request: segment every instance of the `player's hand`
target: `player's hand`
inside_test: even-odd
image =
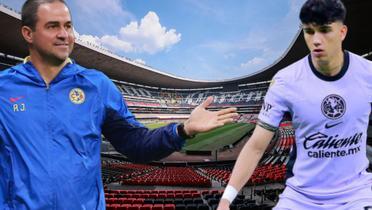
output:
[[[230,209],[230,205],[229,201],[225,199],[221,199],[218,205],[217,210],[228,210]]]
[[[189,119],[185,121],[184,126],[185,131],[187,135],[192,136],[196,134],[201,132],[205,132],[232,122],[238,117],[237,110],[236,108],[228,108],[217,111],[210,111],[206,109],[213,101],[213,97],[210,96],[203,102],[192,111]]]

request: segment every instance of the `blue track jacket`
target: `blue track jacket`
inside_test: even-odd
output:
[[[175,124],[151,131],[143,127],[134,117],[127,107],[121,94],[113,83],[100,71],[86,69],[74,63],[67,64],[48,87],[30,61],[13,67],[0,73],[0,209],[33,210],[86,210],[105,209],[104,191],[101,179],[100,154],[101,132],[111,142],[116,149],[134,161],[143,162],[162,158],[181,148],[185,141],[177,135]]]

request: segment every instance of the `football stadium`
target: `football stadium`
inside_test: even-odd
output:
[[[188,118],[192,110],[209,96],[215,97],[209,110],[218,110],[228,107],[236,107],[239,114],[237,121],[206,133],[199,134],[187,141],[181,151],[175,152],[166,158],[148,163],[135,163],[116,151],[109,141],[104,138],[101,144],[101,175],[105,190],[106,209],[112,210],[215,210],[229,179],[236,159],[241,149],[251,136],[272,78],[279,70],[306,56],[308,52],[304,39],[302,30],[299,30],[287,50],[270,65],[252,74],[232,80],[206,81],[190,80],[165,73],[108,51],[77,37],[71,58],[84,67],[100,70],[112,80],[120,91],[130,110],[140,122],[150,129],[155,129],[171,122],[182,122]],[[253,174],[232,204],[231,210],[270,209],[277,203],[279,194],[284,190],[287,170],[291,167],[291,154],[296,146],[295,136],[290,116],[285,116]],[[344,43],[343,48],[372,61],[372,12],[372,0],[343,0],[348,12],[346,23],[349,28],[348,35]],[[5,5],[0,5],[0,71],[22,62],[29,52],[20,32],[21,18],[20,13]],[[372,120],[370,116],[367,145],[372,146]]]

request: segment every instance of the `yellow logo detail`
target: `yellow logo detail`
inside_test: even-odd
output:
[[[79,88],[75,88],[71,90],[69,94],[70,101],[75,104],[80,104],[84,103],[85,99],[85,96],[84,91]]]

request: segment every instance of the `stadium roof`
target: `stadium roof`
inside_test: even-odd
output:
[[[90,44],[77,40],[71,57],[78,63],[86,67],[99,69],[104,72],[111,78],[116,80],[155,87],[169,88],[190,89],[198,88],[236,86],[239,84],[258,82],[270,80],[277,71],[287,66],[297,60],[305,56],[308,52],[300,30],[295,38],[284,54],[269,66],[253,74],[242,77],[229,80],[215,81],[211,82],[205,81],[192,80],[163,73],[158,70],[134,62],[130,60],[118,56]],[[372,9],[372,0],[343,0],[348,10],[348,14],[346,23],[349,29],[347,38],[344,42],[344,48],[360,55],[369,54],[368,58],[371,58],[372,46],[372,27],[370,27],[372,18],[371,7]],[[21,36],[20,31],[21,22],[19,14],[11,10],[4,7],[0,7],[0,44],[0,52],[9,55],[20,57],[24,57],[28,55],[27,47]]]

